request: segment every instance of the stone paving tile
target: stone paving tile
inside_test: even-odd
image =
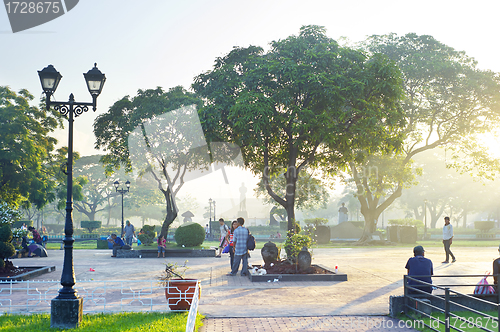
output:
[[[337,331],[358,332],[398,331],[418,331],[410,327],[414,325],[412,321],[402,321],[382,316],[319,316],[314,317],[279,317],[257,318],[209,318],[204,320],[204,325],[199,332],[250,332],[283,331],[287,332],[310,331]]]

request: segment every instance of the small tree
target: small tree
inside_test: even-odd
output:
[[[101,221],[81,221],[81,227],[84,228],[88,229],[89,232],[92,233],[92,231],[96,229],[101,228]]]

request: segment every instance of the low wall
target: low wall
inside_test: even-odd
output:
[[[165,252],[165,257],[215,257],[216,249],[167,249]],[[117,258],[158,258],[158,251],[155,249],[129,249],[117,249]],[[162,257],[162,254],[159,256]]]

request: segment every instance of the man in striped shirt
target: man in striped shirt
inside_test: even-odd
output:
[[[248,258],[247,241],[249,233],[248,229],[243,227],[244,223],[244,219],[240,217],[237,220],[240,226],[234,230],[233,239],[235,250],[234,260],[231,272],[228,276],[235,276],[239,270],[240,261],[244,261],[241,263],[243,264],[241,274],[243,276],[248,275]]]

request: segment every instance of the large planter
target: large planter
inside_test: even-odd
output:
[[[330,229],[330,227],[323,225],[318,225],[316,228],[315,234],[317,243],[320,244],[328,244],[330,241],[331,234]]]
[[[398,235],[398,230],[400,226],[396,225],[389,225],[391,226],[387,226],[387,240],[395,243],[399,242]]]
[[[400,226],[399,230],[398,231],[399,242],[404,243],[416,243],[417,239],[417,228],[414,226]]]
[[[165,294],[168,306],[172,310],[189,310],[192,302],[193,296],[195,292],[198,281],[197,279],[173,279],[168,281],[165,289]],[[201,287],[199,287],[198,294],[199,299],[201,295]]]

